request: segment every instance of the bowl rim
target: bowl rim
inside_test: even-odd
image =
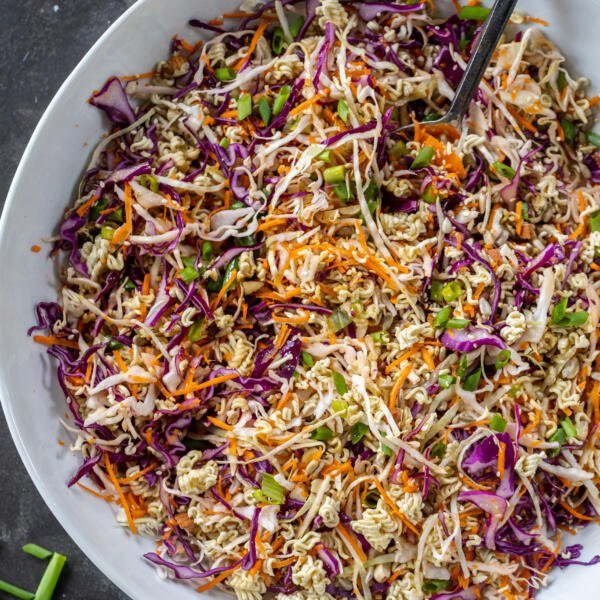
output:
[[[106,561],[99,547],[93,543],[92,539],[80,533],[75,516],[64,510],[60,504],[54,503],[49,499],[50,491],[38,471],[28,451],[27,446],[15,421],[12,409],[14,391],[10,390],[4,375],[4,367],[0,363],[0,401],[9,431],[21,460],[43,501],[64,530],[91,562],[124,593],[134,599],[136,591],[125,573],[111,565],[110,561]],[[10,214],[16,202],[17,192],[21,181],[26,174],[25,167],[40,138],[45,125],[57,105],[68,90],[73,82],[86,68],[99,47],[117,30],[146,4],[149,0],[136,0],[133,5],[126,9],[102,34],[87,51],[60,86],[45,109],[34,130],[20,159],[7,194],[0,219],[0,240],[3,239],[10,220]]]

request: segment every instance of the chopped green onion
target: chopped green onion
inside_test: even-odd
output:
[[[281,54],[284,48],[285,40],[283,29],[280,27],[276,27],[273,32],[272,36],[271,45],[274,54],[279,55]]]
[[[101,198],[101,199],[94,203],[90,209],[88,216],[88,221],[95,221],[99,218],[100,214],[107,206],[107,201],[105,198]]]
[[[562,297],[557,303],[554,307],[552,313],[552,322],[557,325],[563,320],[566,314],[566,311],[568,299],[566,297]]]
[[[305,367],[309,368],[313,367],[315,363],[313,357],[307,352],[302,350],[301,355],[302,363],[303,363]]]
[[[431,300],[435,302],[441,303],[443,301],[442,290],[445,284],[442,281],[433,279],[430,283],[430,288],[429,295]]]
[[[567,416],[560,421],[561,426],[567,438],[577,438],[577,431],[570,418]]]
[[[364,496],[362,500],[362,504],[368,508],[375,509],[380,497],[380,493],[376,490],[369,490]]]
[[[348,403],[346,401],[340,400],[332,400],[331,407],[333,413],[339,413],[347,411],[348,407]]]
[[[356,444],[361,441],[366,434],[369,430],[369,426],[361,422],[357,422],[350,428],[350,432],[351,440],[352,444]]]
[[[205,284],[208,291],[214,292],[218,292],[221,288],[223,284],[223,279],[220,278],[215,280],[211,278],[208,278]]]
[[[564,117],[560,121],[564,134],[565,140],[568,144],[573,145],[575,137],[575,127],[572,121]]]
[[[155,177],[151,175],[144,174],[140,176],[139,180],[141,185],[147,188],[156,193],[159,189],[159,184]]]
[[[272,111],[275,116],[279,115],[282,111],[291,93],[291,88],[287,85],[283,85],[280,89],[274,101]]]
[[[463,51],[466,49],[470,42],[470,39],[462,38],[459,41],[459,48],[462,52]]]
[[[391,458],[395,455],[392,449],[388,446],[382,443],[380,448],[382,453],[388,457]]]
[[[352,320],[348,314],[342,309],[336,308],[333,313],[329,316],[328,321],[330,330],[334,333],[336,333],[346,327],[350,324]]]
[[[348,388],[345,379],[343,375],[337,372],[333,372],[332,377],[335,387],[337,391],[341,396],[348,392]]]
[[[296,38],[296,37],[299,33],[304,23],[305,19],[301,16],[297,16],[297,17],[289,26],[289,31],[292,38]]]
[[[235,245],[239,247],[249,247],[255,245],[255,240],[253,236],[251,235],[235,238]]]
[[[489,426],[493,430],[501,433],[504,432],[507,424],[507,422],[499,413],[494,413],[491,417]]]
[[[445,454],[446,448],[446,444],[440,441],[438,441],[431,447],[430,454],[431,457],[436,457],[442,459]]]
[[[505,349],[499,352],[496,358],[495,364],[495,368],[499,370],[506,366],[509,362],[511,357],[511,350]]]
[[[179,277],[187,284],[189,284],[200,276],[199,272],[194,268],[190,266],[186,266],[184,269],[179,272]]]
[[[589,315],[587,311],[577,311],[572,313],[568,313],[563,321],[559,324],[564,327],[573,326],[580,326],[586,323],[588,319]]]
[[[451,302],[458,299],[462,294],[463,290],[461,284],[457,281],[452,281],[447,284],[443,287],[441,292],[443,299],[447,302]]]
[[[451,385],[455,383],[456,379],[453,375],[449,374],[441,374],[438,378],[438,383],[442,389],[448,389]]]
[[[119,207],[111,213],[110,212],[109,218],[114,221],[122,223],[124,220],[123,212],[123,208]]]
[[[22,547],[23,551],[39,559],[44,560],[50,558],[53,554],[53,552],[46,549],[36,544],[29,543]]]
[[[221,140],[219,143],[220,147],[221,147],[226,150],[228,149],[230,143],[228,138],[225,137],[221,139]]]
[[[209,261],[212,257],[213,253],[213,249],[212,244],[210,241],[206,240],[202,243],[201,250],[201,255],[203,260],[205,261]]]
[[[462,329],[468,326],[470,322],[469,320],[462,318],[452,318],[447,321],[446,326],[449,329]]]
[[[35,600],[51,600],[59,578],[66,561],[66,556],[54,552],[47,566],[35,592]]]
[[[441,117],[438,113],[432,112],[423,117],[422,121],[425,122],[430,122],[439,120]]]
[[[348,120],[349,108],[345,100],[341,98],[338,102],[337,107],[337,113],[341,120],[346,124]]]
[[[429,184],[425,189],[422,195],[423,201],[429,204],[434,204],[437,200],[439,196],[437,189],[433,184]]]
[[[326,150],[322,152],[316,157],[317,160],[329,163],[331,162],[331,152],[330,150]]]
[[[137,286],[136,285],[131,279],[127,279],[124,285],[124,289],[130,291],[136,289]]]
[[[310,438],[319,441],[328,442],[333,436],[333,431],[325,426],[320,426],[312,432]]]
[[[223,67],[215,69],[215,74],[216,78],[220,81],[230,81],[235,79],[237,74],[236,71],[231,68],[227,67]]]
[[[523,202],[522,201],[521,207],[521,211],[522,217],[524,221],[529,221],[529,208],[527,203]]]
[[[429,146],[424,146],[419,152],[412,162],[410,168],[415,169],[422,168],[428,166],[433,158],[435,153],[434,148]]]
[[[204,332],[204,319],[200,318],[192,324],[188,331],[187,337],[190,342],[195,342],[199,341],[202,337]]]
[[[123,344],[117,340],[113,339],[111,339],[108,343],[107,345],[110,350],[118,350],[122,348],[123,348]]]
[[[323,177],[326,183],[332,184],[336,183],[340,183],[345,181],[345,167],[342,165],[335,166],[326,168],[323,172]]]
[[[377,343],[381,344],[386,343],[386,332],[382,331],[377,331],[379,332],[374,332],[370,334],[371,337],[375,343]]]
[[[239,257],[235,257],[227,266],[223,278],[223,283],[227,282],[230,280],[233,273],[239,266]],[[235,282],[231,282],[230,287]]]
[[[252,97],[249,93],[244,93],[240,95],[237,101],[237,120],[241,121],[243,120],[252,114]]]
[[[182,257],[182,262],[185,268],[186,267],[195,267],[196,260],[196,256],[191,256],[187,257]]]
[[[379,197],[379,188],[374,180],[371,180],[368,185],[364,192],[365,199],[369,202],[373,201],[377,201]]]
[[[398,159],[406,155],[408,151],[405,141],[399,140],[401,141],[396,142],[392,148],[391,147],[390,153],[394,159]]]
[[[235,201],[235,202],[231,204],[230,209],[234,209],[245,208],[248,206],[246,204],[238,200]]]
[[[561,426],[550,438],[549,441],[555,443],[553,442],[558,442],[558,448],[548,449],[546,451],[547,455],[551,458],[556,457],[559,453],[562,446],[566,440],[566,435],[564,430]]]
[[[458,377],[462,380],[464,377],[468,368],[468,360],[466,356],[467,355],[463,355],[460,360],[457,372]]]
[[[36,595],[2,580],[0,580],[0,592],[4,592],[12,596],[21,600],[33,600]]]
[[[482,372],[480,368],[475,371],[467,376],[463,384],[463,389],[467,391],[473,392],[477,390]]]
[[[374,215],[378,205],[378,201],[376,200],[372,200],[367,202],[367,205],[369,212],[372,216]]]
[[[477,6],[462,6],[458,14],[459,19],[464,20],[479,20],[481,21],[486,20],[491,10],[491,9],[487,7]]]
[[[435,579],[425,579],[422,587],[422,591],[427,594],[435,593],[441,591],[445,589],[449,586],[450,582],[449,580]]]
[[[270,105],[266,97],[264,95],[260,100],[258,106],[258,111],[261,118],[265,125],[268,125],[270,122],[272,113]]]
[[[353,196],[347,185],[345,183],[341,183],[336,185],[333,189],[336,196],[341,200],[345,202],[352,198]]]
[[[558,90],[562,92],[566,84],[566,76],[564,71],[560,70],[558,74],[557,79],[556,81]]]
[[[275,480],[274,476],[268,473],[264,473],[262,478],[261,489],[262,495],[274,504],[281,504],[285,501],[284,492],[284,488]]]
[[[591,231],[600,231],[600,211],[596,211],[590,215],[589,224],[590,222],[590,227]]]
[[[112,240],[115,232],[116,231],[112,228],[107,226],[103,226],[101,229],[101,238],[107,240]]]
[[[587,141],[591,144],[595,146],[600,148],[600,134],[591,131],[587,133]]]
[[[436,314],[434,321],[434,326],[437,328],[441,328],[445,327],[451,315],[452,309],[450,306],[446,306]]]
[[[515,175],[515,170],[510,166],[498,161],[492,163],[492,166],[497,173],[507,179],[513,179]]]

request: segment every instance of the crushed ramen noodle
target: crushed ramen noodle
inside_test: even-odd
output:
[[[597,563],[567,536],[600,517],[600,474],[598,342],[600,266],[600,136],[592,132],[594,99],[586,96],[586,79],[574,79],[538,21],[515,13],[465,117],[457,127],[428,124],[446,111],[489,10],[470,4],[449,18],[436,18],[427,4],[276,0],[206,23],[192,20],[197,39],[173,38],[170,56],[151,73],[111,79],[89,99],[113,124],[94,152],[76,201],[62,222],[54,253],[63,258],[60,301],[39,303],[34,339],[48,346],[72,415],[73,449],[82,455],[82,465],[70,482],[111,502],[120,525],[157,543],[144,557],[164,576],[180,579],[201,592],[220,585],[242,600],[287,599],[491,600],[533,598],[556,566]],[[415,122],[410,134],[398,133],[398,126]]]

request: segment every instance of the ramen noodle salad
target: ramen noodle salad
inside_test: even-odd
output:
[[[600,384],[598,343],[600,264],[600,137],[592,132],[594,99],[586,95],[587,80],[574,78],[538,20],[517,14],[500,44],[463,122],[457,127],[426,124],[446,111],[489,10],[472,3],[438,19],[429,4],[278,0],[257,6],[252,3],[209,23],[189,21],[199,34],[191,41],[174,36],[170,56],[151,73],[111,79],[89,99],[113,124],[93,154],[76,201],[62,222],[54,253],[64,258],[59,302],[39,303],[34,338],[48,347],[71,412],[72,447],[83,460],[70,483],[111,503],[120,525],[157,543],[144,557],[165,577],[180,579],[201,592],[219,585],[239,599],[518,599],[534,597],[554,567],[596,563],[568,535],[600,517]],[[405,136],[396,130],[409,122],[425,122]]]

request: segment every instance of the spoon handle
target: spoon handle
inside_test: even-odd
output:
[[[466,112],[475,92],[479,85],[500,38],[518,0],[496,0],[484,24],[463,76],[444,121],[460,121]]]

